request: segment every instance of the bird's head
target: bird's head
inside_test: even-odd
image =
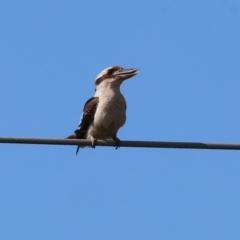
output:
[[[105,69],[101,72],[99,74],[96,78],[95,80],[95,84],[96,88],[107,86],[112,87],[120,87],[121,83],[125,80],[134,76],[138,73],[138,69],[134,68],[128,69],[123,69],[122,67],[116,66],[112,66]]]

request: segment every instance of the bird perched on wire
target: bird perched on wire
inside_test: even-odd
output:
[[[128,69],[124,69],[118,66],[112,66],[105,69],[96,77],[95,82],[95,95],[86,102],[84,106],[82,116],[78,127],[73,135],[68,136],[67,139],[87,139],[91,140],[92,146],[94,149],[97,140],[101,140],[112,139],[115,141],[115,148],[120,147],[120,141],[117,135],[119,128],[123,126],[126,120],[126,103],[125,99],[120,91],[120,87],[124,80],[128,79],[134,76],[138,73],[138,69],[134,68]],[[80,146],[78,146],[76,153],[77,154]]]

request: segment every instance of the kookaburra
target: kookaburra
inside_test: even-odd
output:
[[[96,141],[99,140],[114,139],[116,150],[120,145],[120,141],[117,137],[117,133],[119,128],[123,126],[126,120],[126,102],[121,92],[120,91],[120,87],[123,81],[134,76],[138,73],[138,69],[134,68],[128,69],[124,69],[118,66],[112,66],[105,69],[96,77],[95,82],[95,95],[86,102],[84,106],[82,116],[79,124],[77,129],[74,134],[66,138],[71,139],[90,139],[92,143],[92,147],[95,148]],[[76,152],[77,155],[79,149],[79,145]]]

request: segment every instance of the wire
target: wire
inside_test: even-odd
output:
[[[147,141],[121,141],[121,147],[129,147],[152,148],[169,148],[192,149],[208,149],[229,150],[240,150],[240,144],[235,144],[213,143],[191,142],[167,142]],[[4,137],[0,137],[0,143],[23,144],[33,144],[56,145],[68,145],[91,146],[91,141],[82,139],[78,139],[74,140],[70,139],[53,139],[31,138],[22,138]],[[114,142],[109,140],[110,141],[97,141],[96,146],[114,146]]]

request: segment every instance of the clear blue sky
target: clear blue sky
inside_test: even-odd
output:
[[[184,141],[240,143],[240,4],[239,0],[169,1],[61,1],[0,1],[0,101],[1,105],[0,136],[18,137],[63,138],[71,134],[77,126],[84,103],[94,92],[94,79],[103,68],[113,65],[119,65],[127,68],[136,67],[140,69],[139,74],[122,85],[122,91],[128,103],[126,124],[119,132],[119,138],[124,140]],[[0,144],[0,239],[45,239],[166,239],[170,240],[217,239],[240,240],[240,152],[234,151],[152,149],[98,147],[94,149],[88,148],[81,150],[76,157],[74,146],[55,146]]]

